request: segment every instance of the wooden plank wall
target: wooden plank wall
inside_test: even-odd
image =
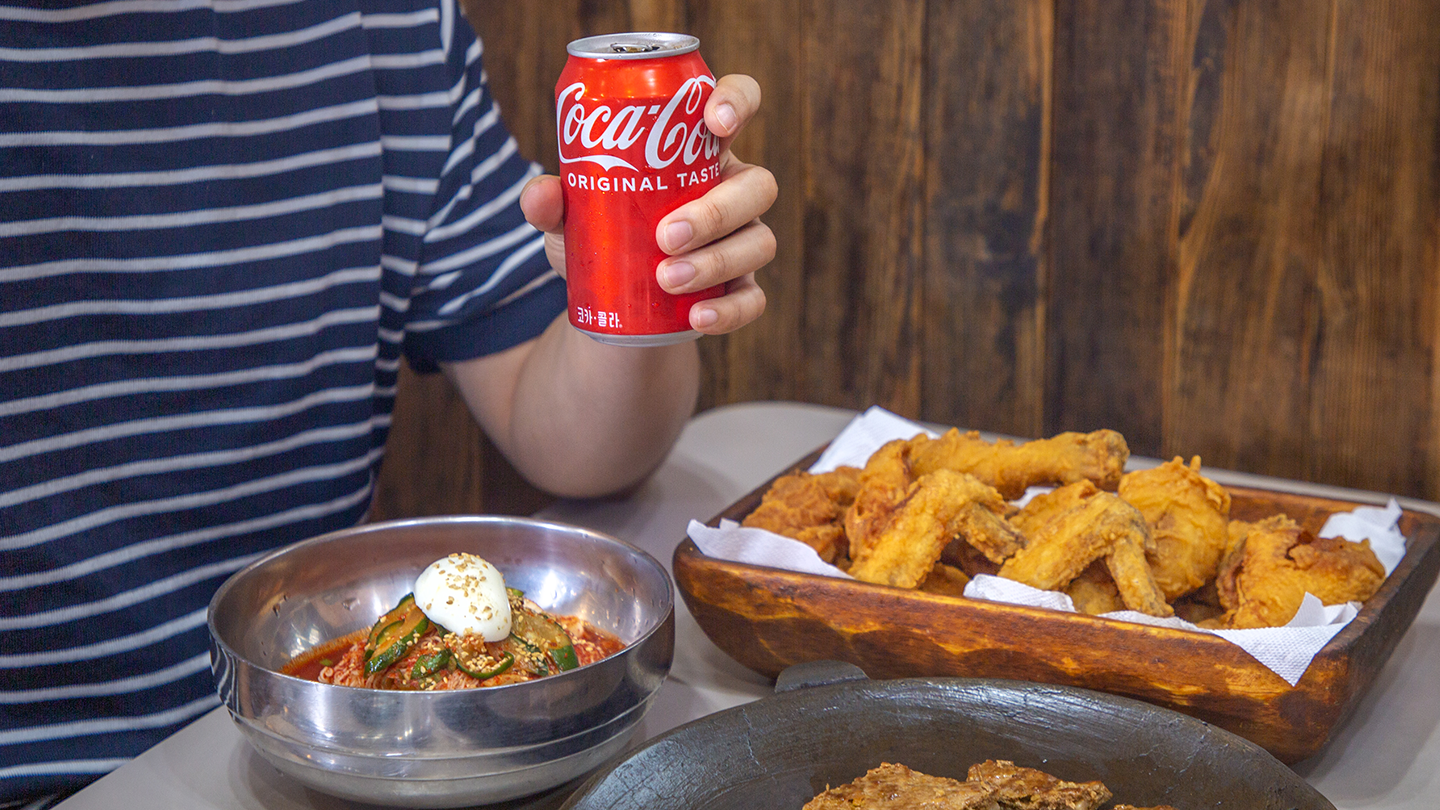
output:
[[[764,319],[731,337],[701,341],[707,371],[702,406],[761,399],[794,399],[857,408],[877,403],[911,417],[1027,436],[1109,427],[1123,431],[1136,454],[1202,456],[1205,464],[1440,500],[1440,371],[1436,370],[1440,216],[1440,4],[1431,0],[759,0],[517,0],[506,4],[467,0],[497,97],[523,150],[554,170],[553,84],[570,38],[615,30],[681,30],[697,34],[712,70],[754,74],[765,90],[764,112],[735,146],[741,155],[774,171],[782,192],[767,221],[777,234],[780,252],[761,280],[771,301]],[[469,449],[391,455],[377,506],[378,515],[534,507],[535,502],[476,441]],[[459,419],[440,382],[406,377],[392,450]]]

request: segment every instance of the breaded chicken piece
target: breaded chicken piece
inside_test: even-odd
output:
[[[1104,563],[1114,582],[1120,597],[1127,609],[1158,617],[1167,617],[1175,615],[1173,609],[1166,599],[1154,576],[1143,544],[1145,539],[1131,534],[1121,538],[1104,558]]]
[[[993,443],[987,442],[975,431],[963,433],[953,427],[938,439],[915,442],[909,453],[912,474],[919,476],[943,468],[971,474],[999,490],[1008,501],[1019,498],[1029,486],[1051,484],[1059,485],[1089,479],[1102,489],[1113,491],[1118,484],[1130,452],[1122,435],[1112,430],[1098,430],[1087,434],[1068,432],[1019,444],[1003,439]]]
[[[807,543],[828,563],[835,563],[848,553],[842,518],[858,490],[860,469],[844,466],[832,471],[818,474],[798,471],[777,478],[763,496],[761,502],[742,522],[742,526],[764,529]]]
[[[1077,783],[1064,781],[1050,774],[1031,768],[1016,766],[1013,762],[1004,760],[988,760],[970,767],[967,782],[990,786],[999,806],[1005,810],[1096,810],[1112,797],[1111,791],[1100,781]]]
[[[1282,513],[1253,524],[1228,557],[1215,582],[1221,604],[1227,609],[1218,624],[1235,629],[1282,626],[1293,618],[1308,591],[1327,605],[1368,599],[1381,586],[1386,573],[1366,540],[1356,543],[1340,538],[1321,539],[1304,530]]]
[[[1153,468],[1128,473],[1121,478],[1118,491],[1120,496],[1139,510],[1149,526],[1154,545],[1148,552],[1153,576],[1168,602],[1198,588],[1215,577],[1227,543],[1230,502],[1229,493],[1217,483],[1200,475],[1200,460],[1197,455],[1188,466],[1179,457]]]
[[[1000,567],[999,575],[1045,590],[1060,590],[1078,576],[1093,562],[1107,555],[1121,542],[1133,542],[1144,548],[1149,527],[1136,509],[1112,493],[1100,492],[1082,501],[1079,506],[1057,515],[1029,537],[1025,546]]]
[[[971,578],[961,569],[938,561],[933,567],[931,571],[917,588],[925,592],[951,596],[963,596],[965,587]]]
[[[1009,533],[1018,540],[1018,536],[1003,517],[1006,504],[997,491],[971,476],[947,470],[941,470],[918,478],[892,510],[888,520],[871,541],[856,550],[849,571],[856,579],[914,589],[930,573],[946,545],[956,536],[964,536],[973,543],[975,537]]]
[[[1063,586],[1078,611],[1094,615],[1125,609],[1135,610],[1154,616],[1171,616],[1173,612],[1157,585],[1148,564],[1144,543],[1149,535],[1145,533],[1137,536],[1126,536]],[[1091,481],[1079,481],[1036,496],[1017,514],[1011,516],[1010,521],[1031,539],[1041,533],[1046,525],[1058,520],[1102,492]]]
[[[843,524],[849,548],[848,553],[852,559],[858,557],[885,525],[913,482],[910,471],[909,457],[910,441],[898,439],[888,442],[873,453],[860,473],[856,496],[843,515]]]
[[[1076,610],[1090,615],[1097,615],[1125,609],[1125,604],[1121,599],[1119,591],[1102,558],[1092,563],[1064,588],[1064,592],[1070,596]]]
[[[1025,536],[1031,536],[1052,519],[1078,506],[1086,499],[1102,491],[1090,480],[1084,480],[1061,486],[1049,492],[1037,494],[1015,513],[1008,517],[1012,524]]]
[[[805,804],[802,810],[922,810],[999,810],[1000,806],[991,796],[993,790],[985,785],[919,773],[901,764],[883,763],[850,783],[828,789]]]

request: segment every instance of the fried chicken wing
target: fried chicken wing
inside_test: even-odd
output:
[[[849,555],[854,560],[871,543],[904,497],[913,480],[911,476],[909,459],[910,441],[898,439],[888,442],[873,453],[859,474],[857,491],[853,501],[848,507],[843,517],[843,524],[849,547]]]
[[[1019,766],[1008,760],[988,760],[969,767],[967,782],[990,786],[999,806],[1005,810],[1095,810],[1111,799],[1112,793],[1102,782],[1094,781],[1080,783],[1068,782],[1040,770]]]
[[[1356,543],[1340,538],[1317,538],[1284,515],[1277,515],[1252,524],[1229,555],[1215,583],[1221,604],[1227,609],[1218,624],[1235,629],[1282,626],[1292,619],[1308,591],[1327,605],[1368,599],[1378,589],[1385,576],[1384,568],[1371,550],[1368,540]]]
[[[1113,545],[1062,586],[1080,612],[1098,614],[1127,608],[1157,616],[1171,616],[1173,612],[1157,585],[1147,561],[1145,543],[1150,534],[1130,532],[1123,535]],[[1087,480],[1066,485],[1034,497],[1015,515],[1011,515],[1010,522],[1031,538],[1043,533],[1046,526],[1054,523],[1101,493],[1098,487]]]
[[[1033,535],[1043,526],[1058,516],[1078,506],[1085,500],[1101,491],[1093,482],[1087,479],[1062,486],[1048,492],[1035,495],[1016,513],[1010,516],[1011,523],[1025,536]]]
[[[941,470],[918,478],[890,511],[889,518],[871,540],[856,550],[848,573],[857,579],[913,589],[929,574],[947,544],[958,535],[975,542],[974,538],[1008,533],[1018,544],[1018,534],[1004,519],[1005,503],[997,491],[971,476],[947,470]]]
[[[1087,434],[1068,432],[1019,444],[1004,439],[990,444],[973,431],[964,433],[952,428],[939,438],[915,442],[909,453],[912,473],[917,476],[943,468],[971,474],[999,490],[1007,500],[1017,499],[1030,485],[1065,484],[1083,480],[1093,481],[1102,489],[1113,491],[1117,486],[1129,455],[1128,447],[1122,435],[1112,430],[1098,430]]]
[[[922,591],[951,596],[963,596],[965,587],[971,578],[961,569],[938,561],[918,587]]]
[[[1105,565],[1114,582],[1120,597],[1126,608],[1153,616],[1166,617],[1174,615],[1173,609],[1166,599],[1154,576],[1143,544],[1145,540],[1131,532],[1121,537],[1104,559]]]
[[[1026,544],[1000,568],[999,575],[1044,590],[1059,590],[1073,580],[1093,562],[1109,554],[1120,542],[1133,542],[1144,548],[1148,529],[1143,518],[1136,509],[1112,493],[1101,492],[1083,500],[1078,506],[1055,516],[1029,537]]]
[[[1197,455],[1187,466],[1179,457],[1151,469],[1129,472],[1121,478],[1118,491],[1120,496],[1139,510],[1149,526],[1154,546],[1147,551],[1154,578],[1168,602],[1198,588],[1215,577],[1227,543],[1230,497],[1224,487],[1200,474],[1200,460]]]
[[[1064,588],[1064,592],[1070,596],[1076,610],[1082,613],[1097,615],[1125,609],[1125,604],[1121,599],[1119,591],[1102,558],[1092,563]]]
[[[859,488],[860,472],[858,468],[842,466],[833,471],[817,474],[799,471],[779,477],[764,494],[761,502],[742,522],[743,526],[765,529],[806,543],[814,548],[822,559],[830,563],[843,562],[848,549],[842,519]]]

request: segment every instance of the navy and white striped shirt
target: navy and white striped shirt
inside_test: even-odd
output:
[[[115,0],[92,3],[0,0],[0,803],[80,785],[116,767],[218,704],[209,678],[204,617],[209,596],[226,577],[268,549],[358,522],[364,516],[387,433],[401,353],[423,368],[502,350],[536,336],[564,307],[563,284],[546,263],[541,238],[517,209],[520,189],[539,169],[519,156],[485,85],[479,43],[451,0]]]

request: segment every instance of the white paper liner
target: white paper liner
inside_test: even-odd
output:
[[[1103,614],[1107,618],[1211,633],[1236,644],[1294,687],[1318,651],[1357,615],[1359,603],[1327,606],[1308,593],[1296,615],[1286,627],[1237,630],[1208,630],[1175,617],[1161,619],[1130,610]],[[847,573],[822,561],[810,545],[763,530],[741,527],[732,521],[724,521],[719,529],[691,520],[687,534],[708,557],[850,579]],[[843,465],[862,466],[872,453],[887,441],[923,433],[933,437],[935,433],[876,406],[857,416],[846,426],[809,470],[822,473]],[[1340,536],[1353,541],[1366,539],[1389,575],[1405,554],[1405,539],[1396,526],[1402,510],[1393,497],[1386,507],[1359,507],[1351,512],[1332,515],[1321,529],[1320,537]],[[966,597],[1075,612],[1071,598],[1063,593],[1039,590],[1001,577],[978,575],[963,590]]]

